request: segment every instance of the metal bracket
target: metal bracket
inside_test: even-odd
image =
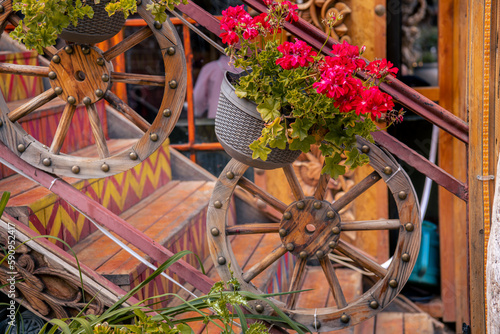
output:
[[[477,179],[481,181],[495,180],[495,176],[493,175],[477,175]]]

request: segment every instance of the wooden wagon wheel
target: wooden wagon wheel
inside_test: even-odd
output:
[[[288,252],[294,254],[295,262],[290,284],[289,291],[299,291],[308,259],[319,261],[337,306],[313,309],[295,308],[298,293],[288,295],[285,302],[273,300],[277,305],[294,319],[315,331],[331,331],[354,325],[373,316],[389,304],[397,295],[408,280],[418,255],[421,235],[421,225],[418,205],[415,192],[409,178],[394,158],[380,148],[358,137],[358,148],[369,156],[370,164],[374,171],[340,198],[332,203],[323,200],[329,177],[321,175],[314,197],[305,197],[291,166],[283,168],[297,200],[288,206],[261,189],[241,175],[249,167],[233,159],[227,165],[216,183],[209,205],[207,227],[210,232],[208,236],[212,258],[221,277],[226,280],[230,278],[229,263],[235,276],[241,283],[241,289],[262,294],[251,281]],[[339,211],[381,179],[385,182],[397,204],[399,220],[385,220],[348,222],[341,221]],[[232,226],[226,226],[228,211],[232,195],[237,185],[257,196],[282,214],[282,218],[273,223],[247,224]],[[399,239],[392,261],[387,269],[373,260],[341,238],[342,231],[386,230],[389,229],[399,230]],[[331,252],[339,253],[353,260],[355,264],[374,274],[376,282],[369,290],[354,300],[346,300],[329,256]],[[262,233],[276,233],[280,238],[276,248],[244,273],[232,250],[230,240],[235,234],[259,234]],[[271,315],[274,310],[265,303],[251,302],[252,311]]]
[[[174,27],[169,20],[162,24],[155,22],[153,17],[146,7],[152,0],[138,1],[138,14],[143,18],[147,25],[104,52],[94,46],[74,44],[69,44],[58,50],[52,46],[44,49],[45,55],[51,58],[49,66],[30,66],[11,64],[0,64],[0,72],[32,76],[49,77],[51,88],[14,110],[8,110],[4,101],[0,97],[0,140],[25,161],[38,168],[58,175],[82,178],[98,178],[108,176],[130,169],[145,159],[158,148],[171,132],[176,123],[181,112],[185,97],[187,76],[185,58],[181,41]],[[130,147],[119,153],[112,155],[109,151],[101,122],[94,104],[103,98],[107,101],[144,132],[143,136]],[[111,60],[140,43],[150,36],[154,36],[162,53],[166,76],[114,72]],[[111,91],[111,85],[117,82],[165,87],[161,105],[154,121],[151,125]],[[52,143],[39,143],[16,122],[55,98],[65,100],[65,106]],[[73,114],[79,104],[85,105],[89,118],[98,153],[95,157],[83,157],[59,153],[66,137],[71,135],[68,131]],[[0,33],[9,21],[16,27],[20,19],[12,10],[12,0],[0,1]]]

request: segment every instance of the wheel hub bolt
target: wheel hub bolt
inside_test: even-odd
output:
[[[172,113],[170,109],[168,109],[168,108],[163,111],[163,116],[166,117],[170,117]]]
[[[297,208],[301,210],[304,209],[305,205],[306,204],[302,201],[298,201],[300,202],[297,202]]]
[[[73,52],[73,47],[69,45],[64,48],[64,49],[67,54],[72,54]]]
[[[75,97],[71,96],[70,95],[67,99],[67,101],[68,103],[73,105],[74,103],[75,105],[76,101]]]
[[[306,251],[302,251],[299,253],[299,257],[303,259],[307,258],[308,255]]]
[[[386,166],[383,171],[385,173],[383,174],[389,175],[393,174],[391,173],[393,172],[391,167],[390,166]]]
[[[133,152],[132,151],[129,155],[130,159],[132,160],[136,160],[138,157],[137,153]]]
[[[109,75],[107,74],[103,74],[101,77],[102,81],[104,82],[108,82],[109,80]]]
[[[370,147],[366,145],[363,145],[361,149],[362,153],[366,154],[369,153],[370,149]]]
[[[50,71],[48,74],[49,79],[54,80],[57,78],[57,75],[54,71]]]
[[[316,227],[312,224],[307,224],[305,228],[308,233],[314,233],[316,229]]]
[[[320,250],[319,249],[316,253],[316,256],[319,258],[323,258],[324,256],[324,252]]]
[[[101,167],[101,170],[104,172],[108,172],[110,168],[109,165],[108,166],[105,162]]]
[[[287,230],[282,228],[280,229],[279,230],[279,234],[281,237],[285,237],[287,234]]]
[[[398,282],[394,279],[391,279],[389,282],[389,286],[392,288],[396,288],[398,286]]]
[[[379,307],[379,303],[376,301],[374,300],[370,302],[369,305],[372,309],[377,309]]]
[[[85,105],[90,105],[91,103],[91,99],[88,97],[84,97],[82,101]]]
[[[414,225],[412,223],[409,223],[405,224],[405,227],[406,231],[411,232],[414,230]]]
[[[339,227],[337,226],[336,226],[332,228],[332,233],[335,234],[340,234],[341,231]]]
[[[54,55],[52,58],[52,62],[56,63],[56,64],[60,63],[60,59],[61,60],[59,55]]]
[[[340,319],[342,323],[348,323],[350,319],[350,317],[348,315],[344,314],[343,314]]]
[[[82,46],[81,49],[83,54],[89,54],[90,52],[90,48],[87,46]]]
[[[99,66],[103,66],[105,62],[103,58],[102,57],[98,57],[96,61]]]
[[[216,227],[215,227],[211,229],[211,234],[214,236],[219,236],[220,232]]]
[[[290,252],[292,252],[295,248],[295,247],[293,243],[290,243],[286,244],[286,249]]]
[[[330,249],[334,249],[337,245],[338,244],[334,241],[330,241],[328,245]]]
[[[54,90],[57,95],[61,95],[63,92],[62,88],[60,87],[55,87],[55,88]]]
[[[51,159],[49,158],[44,158],[42,162],[44,166],[48,166],[47,167],[51,165]]]
[[[284,219],[288,220],[291,219],[292,215],[291,212],[285,212],[283,216],[284,218]]]
[[[101,89],[97,89],[95,92],[95,95],[100,98],[104,95],[104,93]]]
[[[329,211],[327,212],[327,216],[329,219],[333,219],[335,216],[335,215],[334,211]]]
[[[320,201],[316,201],[315,203],[314,201],[313,207],[316,209],[320,209],[322,207],[322,203]]]

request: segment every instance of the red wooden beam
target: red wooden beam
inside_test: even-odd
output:
[[[428,160],[409,147],[383,131],[381,131],[372,133],[372,134],[376,142],[385,148],[391,153],[396,156],[409,165],[415,168],[420,172],[428,177],[461,199],[467,202],[468,200],[468,186],[461,182],[438,166]]]

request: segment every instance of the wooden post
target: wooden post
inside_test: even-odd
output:
[[[490,227],[491,201],[493,197],[493,181],[488,179],[488,175],[496,175],[495,166],[489,162],[494,161],[499,137],[494,126],[497,120],[495,111],[498,106],[495,93],[498,89],[498,68],[495,42],[498,40],[498,6],[496,1],[486,0],[468,0],[468,32],[467,69],[466,73],[467,81],[467,103],[469,110],[470,134],[469,165],[469,242],[470,298],[471,328],[473,333],[486,333],[485,262],[485,246],[488,240]]]
[[[439,188],[439,219],[440,241],[441,277],[441,296],[444,308],[443,320],[449,322],[456,322],[457,330],[461,330],[462,324],[469,323],[469,308],[467,274],[467,249],[468,241],[466,236],[467,224],[466,203],[443,188]],[[439,3],[438,29],[439,33],[438,45],[439,55],[439,104],[463,120],[467,120],[466,97],[465,91],[466,54],[460,50],[466,50],[467,36],[463,33],[467,26],[467,5],[461,0],[446,0]],[[439,166],[462,181],[466,180],[467,166],[462,163],[467,160],[467,146],[446,132],[441,130],[439,140]]]

